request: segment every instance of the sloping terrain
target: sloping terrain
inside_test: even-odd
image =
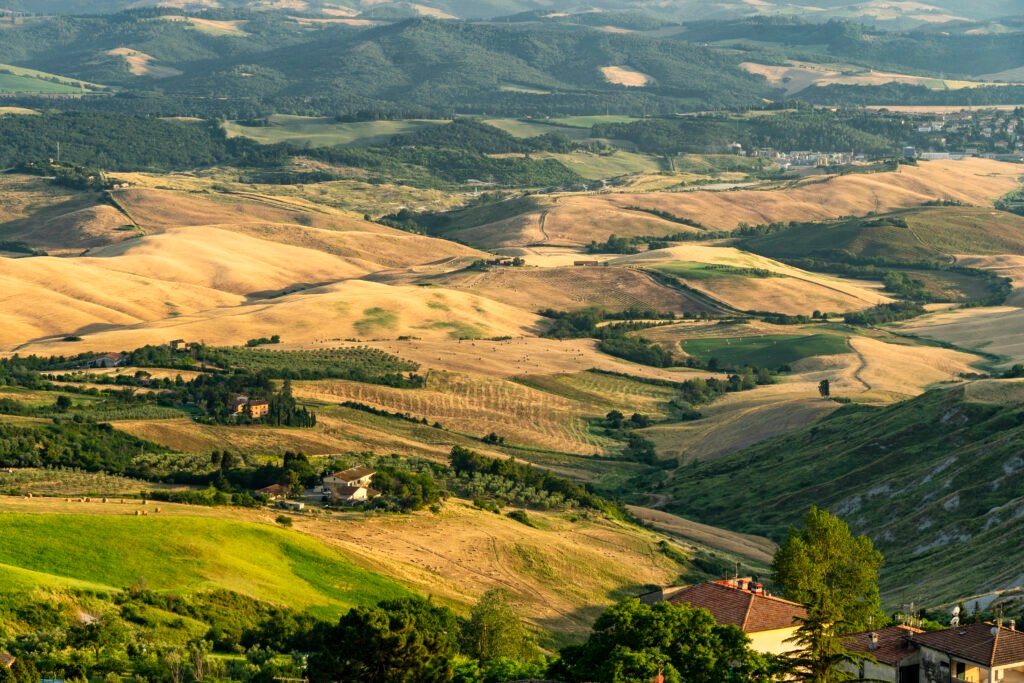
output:
[[[621,236],[649,235],[662,236],[699,230],[636,209],[661,211],[670,216],[695,221],[712,230],[734,230],[741,224],[753,225],[776,222],[829,220],[845,216],[862,216],[869,213],[916,207],[933,200],[955,200],[968,204],[990,206],[996,200],[1018,188],[1022,169],[1017,165],[981,159],[957,161],[931,161],[915,166],[902,166],[896,171],[812,179],[769,190],[741,189],[726,191],[695,190],[690,192],[580,195],[562,196],[495,221],[483,215],[475,225],[456,224],[445,236],[486,248],[524,246],[545,242],[554,245],[584,245],[592,241],[605,241],[611,233]]]
[[[186,593],[220,587],[331,618],[352,605],[376,604],[376,600],[421,592],[463,611],[486,590],[499,587],[511,591],[525,618],[539,626],[566,634],[585,630],[602,607],[623,596],[675,579],[684,568],[659,552],[655,534],[599,517],[570,521],[565,514],[530,511],[536,529],[452,499],[439,514],[422,513],[409,516],[332,515],[325,519],[296,516],[293,532],[272,528],[274,512],[159,504],[160,512],[135,518],[138,502],[82,503],[59,500],[4,498],[0,503],[4,533],[17,533],[23,542],[0,551],[0,575],[5,586],[21,590],[67,586],[105,590],[118,589],[143,580],[152,588]],[[68,549],[57,557],[49,557],[57,547]],[[185,561],[167,562],[169,557],[189,558]]]
[[[875,258],[893,261],[925,261],[940,256],[952,257],[958,254],[1012,254],[1024,251],[1024,216],[986,208],[966,207],[936,207],[883,214],[825,225],[800,226],[788,231],[747,240],[744,246],[758,253],[774,257],[805,257],[826,256],[836,253],[859,258]]]
[[[808,315],[815,310],[835,312],[858,310],[892,300],[869,287],[868,283],[815,274],[733,248],[688,244],[614,259],[611,264],[646,268],[677,278],[686,286],[740,310],[777,312]]]
[[[883,591],[890,601],[914,599],[932,602],[960,598],[965,585],[979,592],[1009,587],[1020,581],[1022,504],[1024,495],[1021,454],[1021,382],[1013,380],[989,380],[930,391],[916,399],[884,409],[847,408],[807,429],[762,443],[715,461],[681,469],[667,487],[674,497],[669,509],[729,528],[780,538],[810,503],[825,507],[845,518],[856,532],[869,534],[888,559],[882,573]],[[942,572],[923,572],[921,567],[942,565]]]

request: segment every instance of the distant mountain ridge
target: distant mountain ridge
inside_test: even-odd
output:
[[[678,0],[672,4],[652,0],[598,0],[594,2],[522,0],[426,0],[416,3],[400,0],[382,3],[357,0],[342,2],[335,0],[310,0],[304,9],[289,10],[303,14],[317,14],[327,10],[334,16],[347,12],[354,16],[365,12],[379,16],[407,16],[432,10],[463,19],[488,19],[528,11],[542,11],[573,14],[596,11],[637,11],[677,21],[773,14],[801,15],[805,18],[858,18],[869,22],[907,20],[925,23],[943,19],[948,14],[974,20],[985,20],[1021,12],[1021,8],[1015,0],[933,0],[927,3],[896,3],[877,0],[773,0],[756,4],[737,0],[727,0],[711,3],[700,0]],[[161,0],[5,0],[0,8],[40,14],[68,14],[105,13],[140,7],[173,5]],[[263,0],[193,0],[189,2],[173,2],[174,7],[189,10],[214,8],[279,9],[281,4]]]

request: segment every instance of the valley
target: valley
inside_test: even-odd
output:
[[[507,683],[514,680],[776,682],[801,668],[741,619],[739,632],[665,598],[680,585],[706,586],[808,613],[822,608],[786,575],[797,534],[828,526],[835,549],[858,552],[866,612],[821,620],[839,642],[858,629],[946,629],[953,606],[973,607],[972,621],[1024,618],[1020,425],[1024,423],[1024,98],[1019,10],[1012,2],[676,2],[601,0],[591,8],[520,0],[161,2],[13,0],[0,5],[0,672],[3,683],[168,683],[308,681]],[[679,631],[631,651],[614,620]],[[704,665],[730,651],[714,672],[680,674],[681,661]],[[679,659],[686,646],[712,654]]]

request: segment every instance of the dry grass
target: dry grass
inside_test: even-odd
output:
[[[585,455],[603,450],[607,442],[590,434],[586,422],[586,418],[604,414],[600,404],[574,400],[507,380],[498,378],[440,372],[432,372],[428,378],[427,386],[421,389],[400,389],[339,380],[327,380],[295,383],[295,396],[302,398],[335,403],[353,401],[438,422],[457,432],[481,437],[492,432],[505,436],[510,443],[555,451]]]
[[[867,283],[812,273],[730,247],[722,247],[694,244],[688,244],[665,249],[646,252],[613,260],[610,264],[662,268],[677,275],[690,287],[740,310],[768,311],[808,315],[815,310],[834,312],[859,310],[892,300],[869,287]],[[720,276],[715,276],[713,271],[700,271],[701,277],[686,277],[687,269],[692,264],[722,265],[737,268],[752,268],[772,272],[780,277],[750,277],[723,272]]]
[[[616,66],[607,66],[600,69],[604,77],[609,83],[630,87],[645,87],[651,80],[649,76],[635,70],[624,67]]]
[[[130,72],[135,76],[157,78],[164,78],[181,75],[182,71],[169,66],[156,64],[154,56],[126,47],[121,47],[108,50],[105,54],[109,56],[122,58],[128,66]]]
[[[250,338],[279,334],[288,342],[311,342],[347,339],[394,339],[403,335],[439,340],[471,336],[483,337],[518,336],[534,333],[539,322],[536,316],[496,302],[460,292],[438,292],[416,287],[390,286],[357,280],[349,280],[277,298],[240,305],[236,304],[112,329],[68,329],[60,319],[50,321],[51,326],[61,325],[64,335],[76,330],[84,341],[68,343],[53,339],[41,339],[22,347],[26,352],[51,353],[133,349],[148,344],[164,344],[175,338],[199,340],[212,345],[240,345]],[[445,297],[446,310],[432,306],[438,293]],[[33,330],[20,329],[8,333],[26,335]],[[22,321],[22,328],[28,328],[32,321]]]
[[[487,589],[504,588],[510,591],[520,612],[534,625],[574,635],[583,635],[603,608],[623,596],[640,594],[648,586],[673,581],[682,569],[658,550],[656,534],[594,515],[529,512],[537,528],[528,527],[504,516],[475,509],[464,501],[450,500],[439,514],[424,513],[374,516],[352,513],[317,516],[295,514],[293,531],[319,540],[360,567],[383,575],[465,612]],[[0,503],[1,511],[37,514],[133,515],[139,504],[66,502],[62,499],[2,497]],[[161,503],[159,518],[216,518],[273,525],[274,511],[198,507]]]
[[[786,94],[791,95],[811,87],[823,87],[831,85],[864,86],[873,86],[893,83],[907,85],[924,86],[934,90],[956,90],[968,88],[991,87],[997,85],[990,82],[980,81],[954,80],[886,72],[847,66],[832,67],[825,65],[791,61],[786,65],[767,65],[747,62],[740,65],[746,72],[762,76],[773,86],[786,89]]]
[[[469,373],[502,378],[521,376],[549,375],[581,372],[593,368],[645,378],[680,381],[709,374],[682,368],[665,369],[636,364],[603,354],[596,349],[597,342],[590,339],[559,340],[533,337],[522,337],[497,341],[477,340],[454,343],[443,340],[416,339],[384,341],[371,341],[367,345],[418,363],[424,368],[459,373]],[[335,347],[338,343],[296,345],[303,348]],[[282,348],[293,348],[297,346],[286,344]]]
[[[632,269],[580,267],[528,268],[498,268],[485,272],[466,271],[418,280],[433,283],[452,289],[471,292],[510,305],[539,310],[547,308],[566,310],[595,306],[611,311],[618,311],[632,307],[651,308],[658,311],[690,312],[695,313],[715,310],[709,304],[684,292],[658,283],[649,275]]]
[[[451,235],[465,242],[491,248],[546,244],[572,247],[606,239],[610,235],[666,235],[688,230],[685,226],[630,209],[637,206],[666,212],[677,217],[697,220],[712,230],[734,230],[741,222],[752,225],[780,221],[816,221],[918,206],[929,200],[948,199],[990,206],[997,199],[1018,188],[1021,166],[982,159],[968,159],[960,161],[936,161],[901,167],[898,171],[805,180],[777,189],[743,189],[728,191],[697,190],[688,192],[586,194],[549,198],[527,213],[490,224],[458,230]]]
[[[913,334],[950,343],[962,348],[974,349],[1003,357],[1002,365],[1024,362],[1024,310],[1015,306],[964,309],[937,313],[900,324],[900,329]]]
[[[763,565],[771,565],[777,545],[769,539],[753,535],[736,533],[696,522],[659,510],[630,505],[626,507],[635,515],[657,529],[673,536],[695,544],[699,547],[710,548],[732,555],[741,557]]]

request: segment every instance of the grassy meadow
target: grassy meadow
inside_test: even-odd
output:
[[[372,145],[387,142],[392,137],[412,132],[423,127],[433,125],[443,125],[446,121],[414,120],[390,120],[355,122],[339,122],[329,118],[320,118],[278,114],[270,117],[267,126],[252,126],[237,122],[227,122],[224,127],[229,137],[244,136],[265,144],[274,144],[284,142],[315,147],[342,145]]]

